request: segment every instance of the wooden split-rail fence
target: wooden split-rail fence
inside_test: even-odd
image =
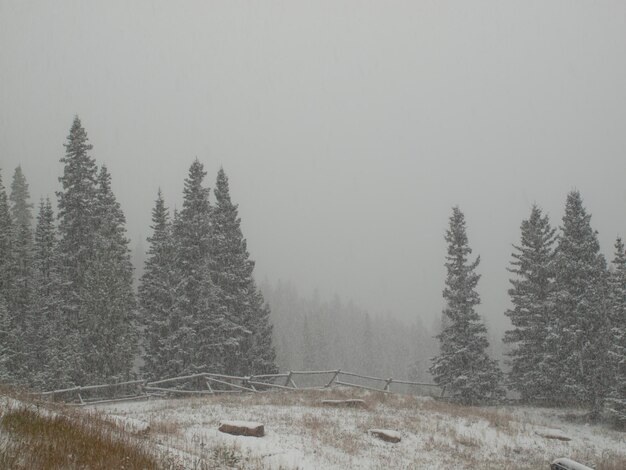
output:
[[[130,400],[137,400],[161,397],[187,395],[212,395],[226,393],[262,393],[274,390],[285,390],[290,391],[327,389],[333,387],[347,387],[383,393],[400,393],[444,398],[445,388],[440,388],[437,384],[369,376],[345,371],[337,370],[305,371],[290,371],[285,373],[254,375],[244,377],[206,372],[154,381],[137,380],[108,384],[81,386],[33,394],[42,398],[80,406]]]

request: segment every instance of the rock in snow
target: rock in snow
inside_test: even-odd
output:
[[[391,430],[379,429],[370,429],[368,432],[374,436],[384,441],[389,442],[396,443],[401,441],[401,436],[399,432]]]
[[[560,458],[553,461],[550,466],[552,470],[593,470],[591,468],[579,463],[567,458]]]
[[[264,426],[262,423],[241,421],[221,421],[218,430],[221,432],[236,435],[251,436],[256,437],[260,437],[264,436]]]

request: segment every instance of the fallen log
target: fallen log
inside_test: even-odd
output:
[[[322,400],[321,404],[329,406],[348,407],[357,407],[366,408],[366,402],[361,399],[346,399],[344,400]]]
[[[547,439],[551,439],[563,441],[571,441],[572,439],[564,434],[563,434],[561,430],[557,429],[546,429],[544,430],[536,430],[535,433],[537,435]]]
[[[367,432],[375,437],[387,442],[396,443],[401,441],[401,436],[399,432],[391,430],[379,429],[371,429]]]
[[[255,422],[237,421],[221,421],[218,430],[221,432],[230,434],[235,435],[250,436],[255,437],[264,437],[264,425],[260,423]]]

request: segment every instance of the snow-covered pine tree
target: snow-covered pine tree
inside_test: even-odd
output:
[[[56,231],[54,214],[50,200],[40,200],[34,239],[33,272],[33,285],[32,320],[29,333],[31,348],[30,360],[31,364],[30,368],[34,372],[31,383],[35,388],[44,389],[53,389],[68,383],[67,367],[64,360],[67,355],[65,338],[67,333],[66,326],[61,315],[60,292],[60,279],[59,275]]]
[[[246,375],[255,374],[272,373],[276,371],[274,349],[272,345],[272,326],[269,319],[269,307],[264,303],[262,295],[257,289],[253,276],[254,262],[250,258],[247,248],[247,243],[242,233],[240,219],[238,215],[238,206],[231,201],[228,179],[223,169],[219,169],[214,193],[216,201],[211,214],[212,229],[211,254],[212,280],[219,288],[219,302],[224,306],[232,323],[243,328],[233,330],[232,338],[237,344],[236,352],[225,365],[229,372]]]
[[[601,253],[596,231],[590,225],[590,217],[583,206],[582,197],[578,191],[572,191],[568,195],[554,262],[555,287],[551,295],[551,300],[555,307],[555,330],[554,341],[557,346],[555,368],[551,372],[551,376],[559,388],[562,399],[566,401],[570,400],[591,405],[594,411],[598,411],[605,394],[606,380],[608,320],[607,307],[604,302],[607,279],[606,261]]]
[[[19,165],[15,170],[12,183],[10,196],[12,219],[14,223],[14,236],[13,247],[15,266],[16,271],[14,277],[16,293],[14,301],[14,307],[18,316],[26,321],[30,299],[32,268],[32,245],[33,241],[32,222],[32,206],[27,181]]]
[[[512,321],[513,329],[505,332],[504,342],[513,344],[513,348],[509,354],[511,361],[511,369],[508,376],[510,386],[519,392],[524,400],[553,397],[550,369],[551,364],[546,362],[550,357],[551,342],[548,337],[552,327],[553,314],[549,298],[554,282],[552,267],[556,230],[550,226],[549,219],[536,204],[532,206],[530,217],[521,223],[521,241],[519,246],[514,245],[513,259],[508,270],[517,276],[510,280],[512,286],[508,292],[514,307],[504,312]]]
[[[610,329],[610,343],[608,357],[611,369],[608,374],[613,380],[609,396],[606,401],[607,408],[612,416],[621,426],[626,427],[626,252],[622,241],[619,237],[615,244],[615,256],[612,262],[614,268],[610,275],[609,282]]]
[[[9,308],[15,295],[15,285],[13,278],[15,270],[13,245],[14,237],[13,221],[5,188],[0,173],[0,324],[1,335],[3,341],[0,347],[0,381],[13,383],[16,378],[15,372],[18,355],[16,350],[17,346],[13,312]]]
[[[14,285],[12,279],[12,275],[14,271],[12,259],[13,259],[13,235],[14,231],[12,218],[6,191],[2,181],[2,176],[0,172],[0,294],[4,299],[6,308],[8,303],[11,298]]]
[[[144,271],[139,284],[138,295],[141,322],[144,327],[144,363],[142,370],[147,377],[160,378],[170,376],[174,371],[167,370],[166,366],[169,362],[168,354],[170,344],[168,340],[171,333],[176,331],[177,327],[173,316],[177,283],[177,277],[175,268],[174,247],[172,236],[172,228],[169,218],[169,213],[159,189],[154,209],[152,213],[152,235],[147,239],[149,246]]]
[[[13,356],[13,345],[11,324],[9,314],[4,296],[0,296],[0,384],[7,384],[13,382],[13,375],[10,371],[10,362]]]
[[[17,355],[15,359],[16,373],[21,378],[20,382],[29,383],[31,374],[29,356],[31,349],[31,345],[27,334],[32,320],[31,311],[33,244],[32,219],[32,206],[27,181],[19,165],[15,170],[12,183],[10,196],[12,219],[14,223],[13,229],[12,256],[13,271],[12,278],[14,284],[9,307],[13,320],[14,339],[17,346],[16,351]]]
[[[81,296],[85,290],[85,275],[94,256],[97,198],[97,167],[94,159],[89,155],[92,145],[88,143],[88,138],[79,118],[75,117],[65,144],[66,152],[61,161],[64,165],[64,175],[58,179],[62,186],[62,191],[57,192],[58,202],[59,236],[59,259],[61,282],[62,321],[67,324],[65,340],[68,355],[64,360],[71,379],[74,383],[82,383],[84,367],[82,363],[84,351],[81,350],[83,343],[82,338],[88,327],[87,319],[80,317],[80,312],[84,312]]]
[[[79,313],[86,327],[82,336],[82,347],[85,370],[84,374],[86,383],[101,383],[124,380],[129,378],[138,347],[138,333],[135,315],[135,300],[132,286],[133,278],[133,269],[130,257],[129,241],[126,237],[124,214],[111,189],[111,178],[107,168],[103,165],[98,176],[94,225],[95,232],[93,257],[85,272],[83,288],[81,292],[81,309]]]
[[[445,239],[448,244],[446,263],[447,274],[443,296],[447,304],[443,312],[450,322],[438,336],[440,343],[440,354],[434,358],[430,370],[436,383],[445,388],[447,394],[466,404],[470,404],[489,399],[498,399],[503,396],[502,375],[496,361],[489,358],[486,352],[488,345],[486,328],[474,308],[481,302],[476,287],[480,277],[475,271],[480,261],[478,256],[474,262],[469,262],[468,257],[471,253],[466,232],[464,215],[458,207],[454,207]]]
[[[265,302],[261,293],[253,283],[252,290],[253,293],[251,303],[255,307],[252,309],[254,315],[248,325],[248,329],[252,332],[251,339],[247,352],[248,359],[245,364],[247,367],[241,370],[247,375],[254,374],[272,374],[278,372],[275,349],[273,345],[273,327],[270,317],[271,313],[269,304]]]
[[[218,289],[211,280],[210,265],[211,224],[210,219],[209,190],[202,185],[206,173],[201,163],[196,159],[191,166],[184,185],[183,206],[174,223],[174,235],[176,251],[176,267],[180,276],[174,309],[176,328],[170,337],[170,348],[172,357],[169,368],[176,370],[177,374],[193,373],[200,370],[223,371],[225,356],[233,351],[236,346],[230,335],[232,328],[224,307],[218,304]]]

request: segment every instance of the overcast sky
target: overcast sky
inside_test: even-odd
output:
[[[608,258],[616,235],[626,235],[626,1],[614,1],[318,1],[15,1],[0,0],[0,165],[6,187],[16,166],[21,163],[35,200],[57,191],[65,140],[75,114],[79,115],[94,147],[92,155],[112,172],[113,188],[126,214],[133,243],[149,234],[150,214],[159,185],[170,207],[180,206],[183,181],[194,156],[206,165],[210,187],[221,164],[229,176],[259,280],[292,280],[303,293],[339,294],[374,312],[431,320],[441,312],[445,248],[444,236],[452,206],[458,203],[466,216],[470,245],[480,257],[482,312],[489,320],[503,326],[511,245],[519,240],[519,225],[537,201],[559,225],[567,192],[579,188]]]

